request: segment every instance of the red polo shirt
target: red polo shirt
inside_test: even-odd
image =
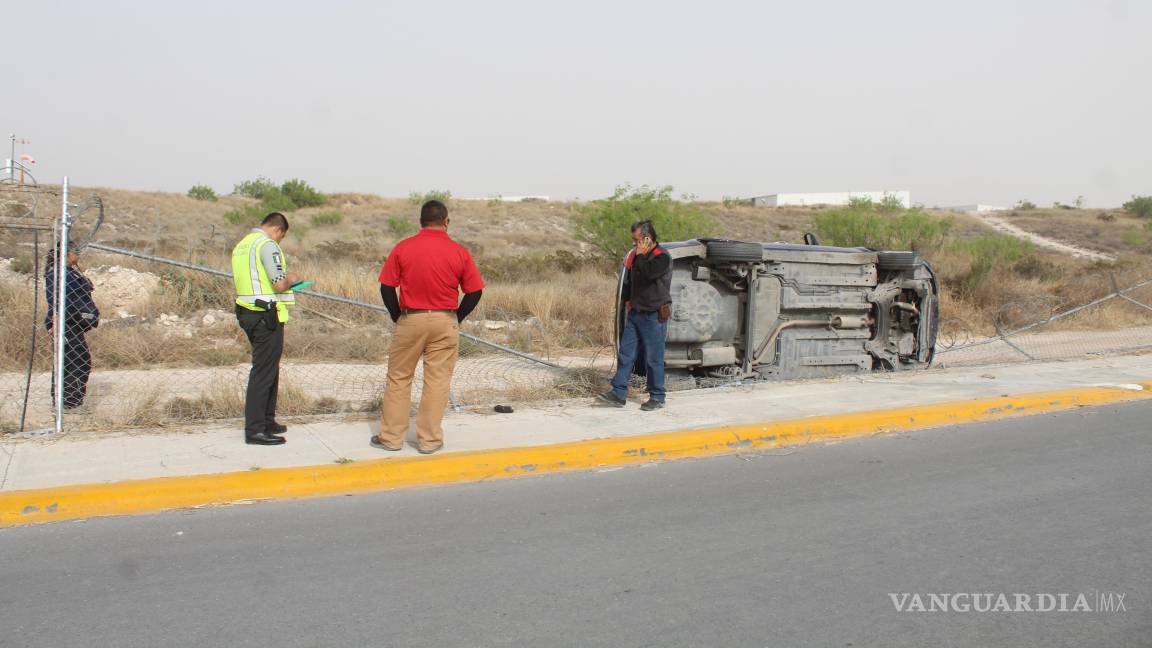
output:
[[[468,250],[451,239],[445,230],[423,228],[415,235],[397,243],[385,261],[378,280],[382,284],[398,288],[401,308],[419,309],[454,310],[459,306],[459,292],[470,293],[483,289],[484,285],[481,275]]]

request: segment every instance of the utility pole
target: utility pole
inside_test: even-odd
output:
[[[22,139],[18,139],[14,133],[10,133],[9,137],[10,141],[10,157],[8,161],[8,181],[12,183],[16,183],[16,171],[18,164],[21,172],[20,184],[23,185],[23,177],[26,166],[18,162],[15,153],[16,144],[26,145],[32,142]]]

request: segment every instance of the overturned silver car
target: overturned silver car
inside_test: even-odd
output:
[[[875,370],[902,370],[927,367],[933,359],[938,323],[938,284],[932,267],[915,252],[820,246],[810,234],[805,245],[705,239],[661,244],[673,258],[672,307],[666,338],[665,365],[669,372],[689,373],[696,377],[783,379],[818,377]],[[616,332],[618,341],[625,317],[620,283],[617,290]]]

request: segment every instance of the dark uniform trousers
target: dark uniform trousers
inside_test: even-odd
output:
[[[64,348],[63,395],[63,406],[70,409],[81,406],[85,398],[87,385],[91,369],[91,356],[85,335],[85,331],[79,327],[67,326],[65,330]],[[54,403],[55,399],[55,382],[53,379],[50,391]]]
[[[269,327],[269,313],[257,312],[236,305],[236,313],[239,324],[244,331],[252,347],[252,363],[246,392],[245,411],[245,435],[249,437],[265,431],[265,423],[272,423],[275,419],[279,374],[279,363],[283,352],[284,336],[284,328],[282,324],[277,324],[274,330]]]

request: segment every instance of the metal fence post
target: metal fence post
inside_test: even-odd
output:
[[[69,184],[68,177],[64,176],[62,186],[62,205],[59,244],[56,254],[56,265],[54,283],[56,302],[55,317],[53,322],[55,337],[55,366],[56,370],[55,381],[55,433],[60,434],[63,430],[64,378],[65,355],[64,351],[65,341],[66,300],[67,284],[66,278],[68,239],[68,230],[70,223],[69,200]]]

